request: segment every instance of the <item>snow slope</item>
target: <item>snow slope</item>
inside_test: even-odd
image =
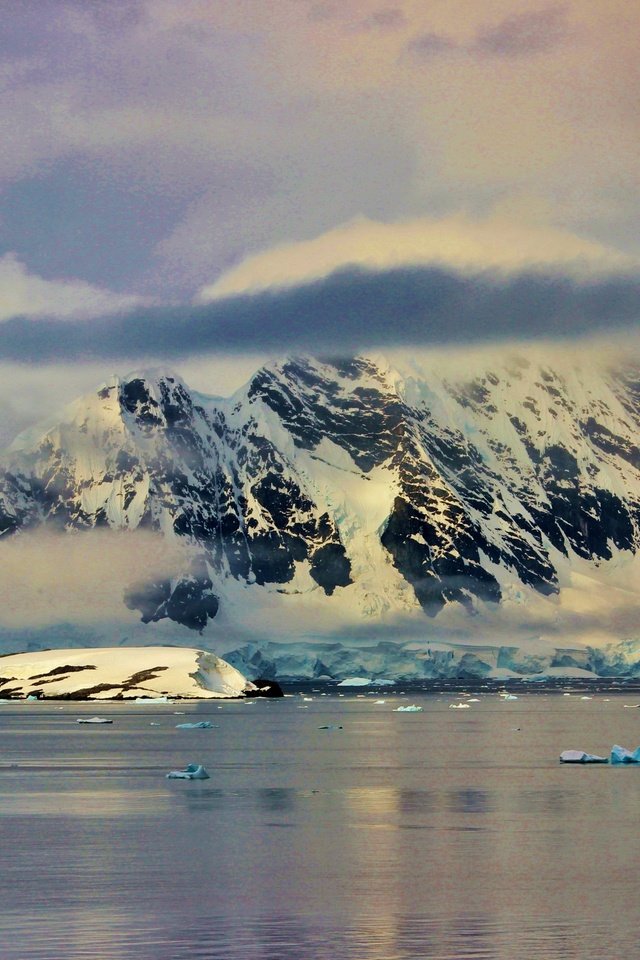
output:
[[[640,372],[636,366],[536,350],[470,354],[285,360],[265,366],[236,394],[227,400],[194,393],[171,371],[148,371],[110,380],[69,407],[55,424],[19,438],[5,456],[0,478],[0,545],[27,531],[54,530],[75,536],[101,529],[125,534],[147,529],[184,548],[184,565],[162,576],[140,575],[123,590],[123,609],[114,611],[103,642],[129,635],[134,617],[148,626],[149,636],[184,644],[195,629],[221,652],[239,650],[248,643],[306,642],[310,652],[328,639],[354,650],[376,641],[416,642],[423,646],[473,644],[494,649],[521,649],[551,665],[562,648],[600,649],[635,639],[639,612],[640,480]]]
[[[0,657],[0,698],[11,698],[35,695],[44,698],[62,698],[80,700],[104,700],[167,697],[185,699],[214,699],[239,697],[255,688],[240,672],[223,660],[208,652],[191,648],[144,647],[138,648],[64,649]]]

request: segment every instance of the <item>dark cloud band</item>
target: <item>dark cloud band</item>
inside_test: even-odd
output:
[[[286,352],[298,350],[324,353],[388,347],[459,344],[548,337],[575,337],[636,325],[640,317],[640,277],[623,275],[587,280],[533,272],[509,277],[486,273],[469,277],[442,269],[418,267],[379,272],[345,269],[321,280],[290,289],[235,296],[203,305],[140,310],[90,321],[32,320],[18,317],[0,324],[0,359],[34,363],[67,360],[133,358],[184,359],[205,353]]]

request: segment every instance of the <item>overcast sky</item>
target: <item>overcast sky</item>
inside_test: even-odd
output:
[[[396,0],[20,0],[0,0],[3,29],[0,41],[0,360],[2,366],[0,443],[35,416],[49,389],[61,401],[107,375],[161,357],[201,371],[209,364],[212,393],[234,388],[263,354],[321,347],[330,338],[332,352],[415,342],[422,344],[557,335],[574,337],[637,325],[640,251],[640,110],[640,6],[628,0]]]

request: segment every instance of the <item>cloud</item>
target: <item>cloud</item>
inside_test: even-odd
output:
[[[119,294],[78,280],[47,280],[30,273],[15,253],[9,253],[0,258],[0,321],[17,316],[82,319],[119,311],[129,310],[146,302],[141,296]]]
[[[47,249],[55,251],[55,270],[100,285],[181,295],[260,247],[313,236],[361,213],[385,220],[462,209],[482,214],[509,195],[547,202],[557,222],[637,246],[638,182],[638,113],[633,93],[637,72],[638,7],[627,0],[567,0],[565,6],[545,6],[545,0],[439,3],[388,0],[312,3],[289,0],[260,4],[252,0],[127,0],[106,5],[67,0],[48,4],[48,16],[38,16],[38,2],[9,5],[3,25],[3,92],[0,121],[10,132],[0,153],[0,177],[7,188],[2,239],[39,273],[47,273]],[[86,170],[98,189],[77,204],[79,169]],[[560,42],[570,28],[581,43]],[[138,214],[135,228],[126,217],[133,206]]]
[[[281,245],[248,258],[200,291],[199,300],[206,301],[224,296],[276,287],[291,286],[319,278],[344,267],[356,265],[369,269],[381,269],[412,265],[441,265],[464,270],[494,269],[512,271],[541,267],[553,270],[586,269],[599,272],[639,265],[636,261],[598,243],[584,239],[566,230],[545,226],[520,224],[497,216],[477,222],[457,214],[446,218],[422,218],[393,223],[380,223],[361,217],[305,242]]]
[[[365,31],[378,31],[397,30],[405,26],[407,22],[404,12],[400,8],[394,7],[382,8],[372,12],[361,20],[355,25],[355,29]]]
[[[426,62],[431,59],[458,52],[470,57],[474,56],[513,59],[532,57],[552,51],[574,35],[567,21],[567,5],[547,7],[541,10],[511,13],[492,26],[479,26],[470,42],[462,42],[447,34],[431,31],[416,35],[405,44],[403,54]]]
[[[545,53],[555,48],[572,35],[566,19],[567,9],[564,4],[533,11],[528,11],[509,14],[496,25],[479,30],[474,41],[469,47],[470,51],[483,55],[510,58],[529,57]]]
[[[418,35],[409,40],[405,46],[404,53],[422,60],[428,60],[451,52],[460,49],[460,45],[449,36],[433,32],[427,32]]]
[[[108,531],[91,531],[74,535],[48,533],[40,531],[0,541],[0,563],[3,573],[0,579],[0,628],[35,627],[58,623],[99,623],[104,620],[137,620],[137,614],[127,614],[123,604],[123,590],[140,578],[141,569],[151,578],[171,577],[185,568],[186,556],[181,546],[168,543],[161,535],[143,531],[112,532]]]
[[[201,305],[146,310],[89,321],[75,321],[11,319],[0,325],[0,359],[39,362],[67,359],[91,360],[138,356],[166,359],[190,358],[210,352],[245,353],[307,351],[322,354],[345,354],[364,349],[422,345],[466,344],[547,337],[577,337],[622,328],[636,330],[640,312],[640,276],[623,273],[589,279],[533,270],[508,274],[487,271],[467,274],[437,266],[417,266],[378,271],[349,268],[300,286],[229,297]]]

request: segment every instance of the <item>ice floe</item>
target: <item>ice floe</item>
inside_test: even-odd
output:
[[[580,750],[565,750],[560,755],[560,762],[565,763],[607,763],[609,759],[596,755],[592,755]]]
[[[612,748],[610,758],[612,764],[627,764],[640,763],[640,746],[635,751],[631,751],[619,745],[614,745]]]
[[[209,721],[200,721],[198,722],[190,722],[180,723],[176,725],[176,729],[210,729],[214,727],[213,723]]]
[[[166,776],[167,779],[203,780],[211,778],[203,765],[191,763],[183,770],[178,770],[170,771]]]

